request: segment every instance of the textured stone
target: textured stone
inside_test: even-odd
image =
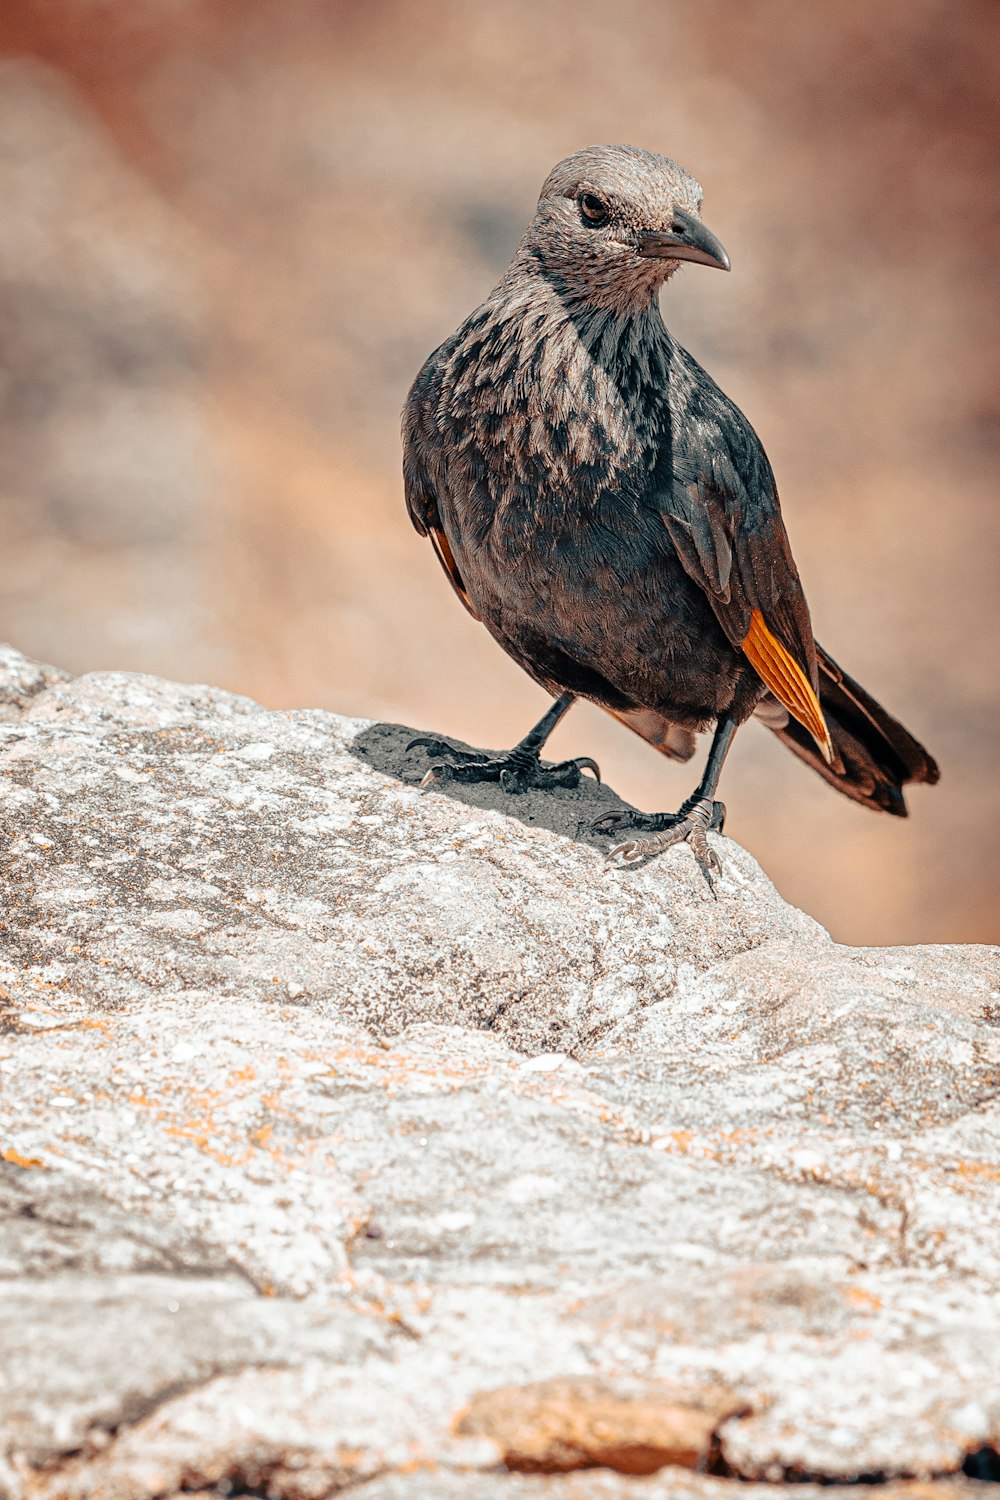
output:
[[[525,1477],[503,1428],[461,1432],[462,1413],[537,1406],[539,1388],[563,1390],[563,1436],[591,1430],[594,1391],[642,1392],[652,1426],[715,1387],[732,1394],[698,1438],[719,1474],[769,1481],[928,1479],[922,1493],[965,1495],[1000,1464],[1000,1169],[1000,964],[988,948],[846,950],[785,904],[745,851],[724,838],[717,900],[683,847],[637,871],[609,868],[585,827],[615,796],[602,786],[502,801],[491,787],[419,793],[422,757],[404,750],[411,731],[316,713],[274,713],[222,692],[111,673],[71,679],[7,652],[0,656],[0,1278],[0,1494],[143,1499],[228,1485],[292,1500],[357,1488],[374,1500],[710,1498],[733,1484],[665,1468],[648,1480],[626,1477],[622,1444],[587,1451],[593,1473]]]
[[[387,1349],[386,1333],[377,1323],[343,1306],[321,1307],[305,1302],[284,1302],[260,1297],[238,1277],[219,1275],[212,1278],[161,1275],[98,1277],[71,1274],[42,1280],[4,1282],[0,1321],[5,1383],[2,1401],[6,1443],[40,1461],[88,1445],[108,1431],[133,1424],[165,1401],[228,1370],[242,1370],[246,1365],[300,1363],[319,1357],[338,1364]]]
[[[364,1500],[775,1500],[777,1491],[774,1484],[738,1483],[672,1469],[649,1479],[638,1480],[598,1471],[542,1479],[517,1475],[503,1478],[492,1475],[450,1475],[439,1471],[381,1478],[363,1490]],[[850,1500],[990,1500],[991,1491],[978,1484],[962,1479],[931,1482],[905,1482],[850,1487]],[[831,1500],[831,1488],[798,1483],[791,1493],[795,1500]]]

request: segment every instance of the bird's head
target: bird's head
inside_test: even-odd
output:
[[[619,310],[649,302],[657,289],[684,260],[728,270],[730,259],[720,242],[698,217],[703,193],[698,182],[672,159],[632,146],[597,146],[578,151],[554,166],[543,186],[536,213],[520,244],[519,257],[527,256],[571,297],[599,306]]]

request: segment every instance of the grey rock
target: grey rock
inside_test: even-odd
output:
[[[9,646],[0,644],[0,720],[17,720],[28,706],[34,696],[57,683],[70,681],[70,675],[56,668],[42,665],[26,658]]]
[[[11,1495],[149,1497],[241,1484],[290,1500],[356,1487],[376,1500],[711,1497],[728,1484],[671,1469],[645,1480],[604,1469],[563,1477],[506,1474],[499,1437],[458,1435],[459,1415],[482,1391],[549,1381],[661,1382],[699,1399],[711,1387],[734,1399],[712,1442],[718,1469],[746,1480],[928,1479],[921,1492],[962,1495],[995,1469],[1000,1441],[1000,962],[985,948],[844,949],[782,900],[745,850],[719,838],[724,873],[714,900],[686,848],[635,871],[609,868],[586,827],[616,797],[605,787],[504,800],[489,786],[420,794],[421,754],[404,751],[411,731],[313,712],[273,712],[223,692],[113,673],[70,677],[0,654],[0,1278],[0,1485]]]
[[[317,1356],[338,1364],[387,1350],[386,1332],[371,1319],[343,1307],[259,1297],[241,1280],[223,1274],[210,1278],[161,1275],[131,1276],[119,1274],[109,1276],[65,1275],[32,1281],[7,1280],[0,1310],[0,1345],[4,1352],[4,1435],[8,1444],[38,1462],[100,1441],[105,1433],[133,1424],[164,1401],[203,1384],[215,1376],[250,1365],[303,1364]]]
[[[448,1475],[438,1472],[402,1476],[392,1475],[374,1481],[363,1489],[364,1500],[775,1500],[776,1487],[772,1484],[739,1483],[674,1469],[669,1474],[650,1479],[633,1479],[605,1472],[588,1471],[568,1476],[541,1477],[482,1475]],[[925,1484],[908,1482],[851,1486],[851,1500],[990,1500],[986,1487],[961,1479]],[[830,1488],[798,1483],[793,1490],[794,1500],[830,1500]]]

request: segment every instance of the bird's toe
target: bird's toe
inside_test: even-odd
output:
[[[601,781],[600,768],[591,757],[580,757],[550,766],[537,766],[534,781],[536,785],[543,787],[557,787],[573,789],[579,786],[583,773],[589,770],[597,782]]]
[[[423,748],[430,756],[446,756],[458,763],[484,763],[488,758],[485,753],[461,750],[442,739],[431,736],[417,736],[406,745],[406,754],[417,748]]]
[[[646,814],[634,809],[624,808],[606,812],[591,823],[592,830],[599,833],[611,833],[633,828],[644,832],[655,833],[670,827],[678,820],[678,814]]]
[[[679,814],[648,815],[623,813],[606,814],[593,826],[604,825],[600,831],[606,831],[611,827],[629,826],[634,821],[660,819],[659,830],[647,838],[638,838],[626,841],[613,848],[607,856],[607,860],[630,865],[646,860],[679,843],[688,843],[713,895],[716,895],[714,878],[722,874],[721,860],[708,843],[707,831],[720,828],[725,815],[725,806],[709,799],[698,799]]]

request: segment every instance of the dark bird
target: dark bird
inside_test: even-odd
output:
[[[664,326],[656,294],[683,261],[729,270],[727,251],[700,219],[701,186],[674,161],[636,147],[601,146],[574,153],[553,168],[510,267],[489,297],[425,363],[410,392],[404,414],[404,476],[408,512],[418,532],[429,537],[458,597],[506,651],[556,700],[538,725],[508,754],[490,759],[425,737],[415,741],[438,759],[424,780],[497,780],[512,793],[528,786],[572,786],[596,764],[586,758],[543,767],[538,752],[576,697],[591,699],[674,760],[691,758],[697,733],[714,725],[714,737],[700,785],[674,814],[621,811],[599,819],[596,828],[637,832],[610,852],[632,862],[686,839],[709,879],[720,865],[704,834],[722,826],[726,808],[714,798],[723,764],[738,726],[754,714],[838,790],[869,807],[905,817],[904,784],[938,781],[938,767],[925,749],[818,645],[781,515],[774,477],[761,443],[746,418]]]

